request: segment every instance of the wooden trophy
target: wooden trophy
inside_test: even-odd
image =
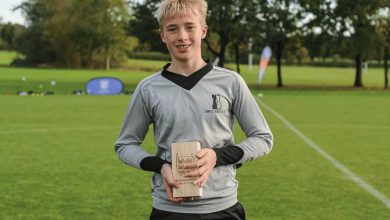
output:
[[[180,188],[173,188],[173,197],[198,197],[202,196],[202,188],[192,183],[199,177],[185,177],[184,175],[195,170],[195,168],[180,168],[179,165],[186,164],[194,164],[197,160],[196,154],[201,148],[199,142],[183,142],[181,143],[172,143],[171,150],[172,162],[172,166],[173,176],[176,181],[180,183]]]

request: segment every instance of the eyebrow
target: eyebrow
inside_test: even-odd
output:
[[[165,27],[166,28],[172,27],[176,27],[179,25],[175,24],[170,24]],[[184,25],[193,25],[196,23],[194,22],[186,22],[188,23],[184,23]]]

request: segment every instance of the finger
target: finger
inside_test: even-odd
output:
[[[195,164],[196,164],[196,167],[200,167],[205,165],[205,163],[206,165],[208,161],[207,158],[203,157],[203,158],[198,160]]]
[[[186,172],[185,177],[199,177],[200,175],[200,174],[199,170],[196,170],[189,173],[187,173]]]
[[[210,172],[208,172],[210,171],[206,172],[202,175],[201,176],[199,181],[199,185],[202,187],[205,185],[208,179]]]
[[[176,181],[168,183],[168,182],[164,180],[165,183],[163,184],[166,185],[165,188],[171,188],[169,189],[173,188],[177,188],[176,189],[180,187],[180,183],[176,182]]]
[[[170,201],[174,203],[180,203],[184,201],[184,198],[179,197],[179,198],[172,197],[168,199],[170,200]]]
[[[184,198],[182,197],[178,197],[176,198],[172,196],[168,196],[168,198],[171,202],[176,203],[180,203],[184,201]]]
[[[184,169],[193,168],[197,168],[198,167],[196,163],[186,163],[179,165],[179,168]]]
[[[164,178],[163,182],[165,190],[169,200],[170,200],[173,194],[172,191],[171,187],[169,185],[165,179]]]
[[[203,157],[207,154],[208,150],[209,149],[202,149],[195,155],[199,158],[202,158]]]
[[[184,201],[193,201],[194,199],[194,197],[186,197],[185,196]]]
[[[175,203],[180,203],[185,199],[182,197],[173,197],[173,192],[171,188],[169,190],[168,189],[169,193],[167,192],[168,198],[169,200]]]
[[[179,183],[175,181],[170,181],[172,182],[168,182],[168,186],[176,188],[179,188],[180,187],[180,183]]]
[[[164,178],[164,183],[165,183],[170,187],[172,187],[179,188],[180,184],[179,182],[178,184],[178,182],[174,180],[172,176],[167,176],[169,177]]]
[[[194,182],[195,185],[200,185],[198,186],[203,187],[205,184],[207,180],[209,175],[208,176],[208,172],[206,172],[202,175],[196,180]]]
[[[183,199],[182,197],[176,197],[178,198],[173,197],[173,191],[171,187],[170,188],[168,184],[164,179],[164,182],[165,190],[169,200],[174,203],[180,203],[184,200]]]
[[[192,172],[186,174],[185,176],[188,177],[198,177],[205,173],[207,170],[207,168],[203,166],[203,167],[200,168]]]

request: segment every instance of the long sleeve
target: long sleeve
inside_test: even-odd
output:
[[[147,134],[149,126],[152,122],[152,119],[145,105],[142,95],[142,82],[136,89],[133,95],[124,120],[120,133],[115,144],[115,150],[117,154],[119,159],[126,164],[141,169],[140,165],[142,160],[148,157],[152,156],[143,149],[140,146],[144,140],[146,134]]]
[[[232,146],[228,146],[220,148],[213,148],[214,152],[215,151],[217,159],[216,164],[216,166],[226,165],[235,164],[243,157],[244,153],[244,152],[241,148],[237,146],[231,145]]]
[[[245,133],[247,137],[245,140],[235,146],[240,147],[244,152],[244,154],[240,160],[236,163],[238,164],[261,157],[267,154],[271,151],[273,143],[273,136],[265,119],[254,98],[246,84],[243,79],[239,76],[237,76],[237,81],[235,91],[235,97],[233,103],[233,111],[242,129]]]

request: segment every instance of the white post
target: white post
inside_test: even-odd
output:
[[[364,72],[362,73],[366,74],[368,71],[368,61],[367,61],[365,62],[364,63]]]
[[[252,70],[253,60],[253,56],[251,52],[252,50],[253,39],[251,38],[249,38],[248,47],[248,65],[250,70]]]

